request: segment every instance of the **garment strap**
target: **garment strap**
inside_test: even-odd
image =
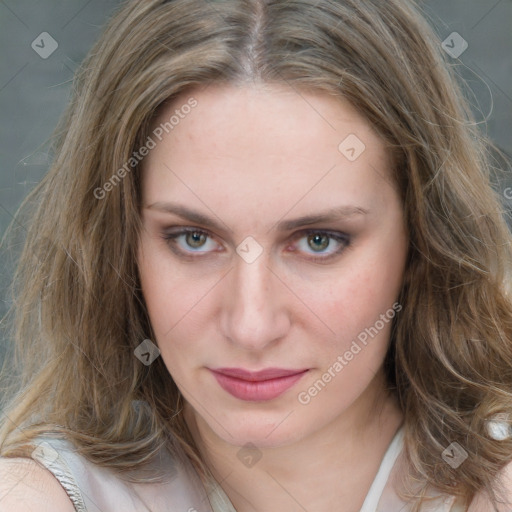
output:
[[[371,486],[361,509],[360,512],[374,512],[377,510],[377,506],[394,464],[402,448],[403,442],[403,424],[397,431],[388,448],[384,456],[375,478]]]

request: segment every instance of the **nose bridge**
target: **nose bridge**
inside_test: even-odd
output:
[[[263,254],[259,259],[251,263],[243,261],[238,262],[235,274],[236,285],[236,291],[240,301],[244,306],[252,305],[254,309],[262,310],[266,306],[270,305],[268,301],[269,290],[273,284],[270,282],[271,276],[271,271],[269,267],[268,260]]]
[[[277,278],[273,275],[267,255],[264,251],[256,260],[249,263],[241,257],[237,258],[230,280],[227,284],[226,300],[224,315],[224,324],[225,334],[232,342],[250,349],[261,349],[267,344],[283,336],[287,330],[288,323],[282,295]]]

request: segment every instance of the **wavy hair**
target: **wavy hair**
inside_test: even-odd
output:
[[[72,99],[56,130],[51,169],[23,202],[16,219],[28,228],[12,284],[13,304],[6,317],[13,354],[2,373],[7,397],[0,434],[0,455],[23,457],[35,436],[47,433],[64,434],[90,461],[123,473],[134,465],[141,466],[172,439],[178,439],[206,483],[211,476],[187,428],[182,412],[183,398],[160,357],[148,367],[134,357],[134,349],[146,338],[154,339],[140,287],[136,258],[140,228],[140,164],[135,165],[101,200],[96,194],[145,142],[160,108],[179,94],[212,84],[285,83],[298,91],[320,91],[349,101],[376,131],[394,158],[394,175],[403,202],[410,243],[407,265],[399,301],[405,307],[395,321],[385,366],[390,388],[395,392],[405,416],[405,445],[410,482],[420,483],[420,492],[410,493],[416,512],[423,501],[427,484],[460,497],[467,507],[478,491],[486,490],[496,506],[494,485],[498,473],[512,458],[512,439],[498,441],[489,435],[486,422],[498,413],[512,414],[511,235],[503,218],[502,205],[493,186],[492,143],[480,133],[456,70],[442,49],[436,33],[414,1],[394,0],[222,0],[124,1],[76,73]],[[468,459],[455,470],[440,457],[445,447],[455,440],[467,451]]]

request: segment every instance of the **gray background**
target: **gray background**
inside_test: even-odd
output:
[[[119,0],[50,0],[30,1],[0,0],[0,111],[2,115],[0,126],[0,236],[4,232],[14,213],[24,197],[42,177],[48,168],[47,150],[49,138],[68,100],[73,72],[99,34],[108,17],[119,4]],[[482,121],[481,130],[490,136],[501,149],[512,156],[512,0],[429,0],[419,2],[428,15],[442,41],[455,30],[468,42],[468,49],[452,63],[466,80],[469,87],[468,94],[478,121]],[[58,48],[46,59],[41,58],[31,46],[42,32],[47,32],[58,42]],[[0,286],[3,291],[12,272],[10,253],[1,250]],[[0,316],[4,314],[8,301],[7,297],[1,297]]]

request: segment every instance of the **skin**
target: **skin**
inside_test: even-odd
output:
[[[332,510],[359,511],[386,450],[404,418],[393,395],[387,392],[382,365],[388,348],[391,321],[380,330],[306,406],[298,401],[298,394],[312,386],[365,329],[373,325],[396,302],[403,278],[408,244],[401,201],[392,180],[391,165],[383,143],[369,125],[349,103],[322,93],[299,93],[282,85],[217,85],[178,97],[162,111],[155,127],[193,96],[199,104],[144,157],[142,187],[142,230],[137,254],[142,288],[162,359],[186,400],[185,417],[202,454],[238,512],[278,510]],[[299,382],[277,398],[262,402],[239,400],[222,389],[208,368],[239,367],[254,371],[270,367],[309,369]],[[367,211],[278,232],[276,223],[315,214],[342,205],[351,205]],[[220,224],[213,229],[154,206],[173,202],[204,214]],[[349,134],[356,134],[366,147],[358,158],[351,162],[337,147]],[[256,260],[248,264],[235,250],[250,235],[263,250]],[[246,467],[236,455],[250,441],[262,457],[253,467]],[[173,243],[162,236],[186,226],[208,232],[206,238],[181,235]],[[348,243],[334,240],[322,238],[322,232],[350,235]],[[307,229],[317,230],[321,238],[308,237]]]

